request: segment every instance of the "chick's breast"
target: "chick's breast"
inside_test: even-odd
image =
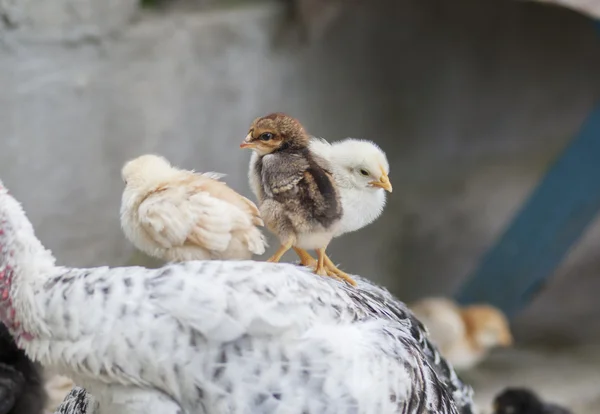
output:
[[[265,197],[260,207],[261,213],[266,225],[276,234],[286,237],[291,233],[296,237],[301,234],[326,231],[333,231],[342,216],[342,209],[337,189],[330,174],[306,150],[299,153],[289,153],[281,152],[264,156],[258,165],[263,191]]]

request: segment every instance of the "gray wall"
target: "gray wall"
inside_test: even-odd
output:
[[[402,298],[409,301],[424,295],[451,293],[494,240],[547,166],[578,128],[600,93],[600,43],[587,19],[568,10],[533,3],[471,0],[454,1],[432,0],[381,1],[368,7],[347,10],[322,42],[305,49],[271,48],[272,32],[278,18],[277,9],[267,4],[210,12],[173,9],[167,12],[136,12],[132,2],[106,2],[104,6],[63,13],[38,8],[33,0],[28,7],[6,11],[0,46],[0,176],[24,204],[42,240],[55,252],[61,263],[79,266],[127,263],[134,252],[119,229],[120,167],[126,159],[147,152],[158,152],[183,167],[224,172],[231,187],[249,196],[246,174],[249,154],[237,148],[253,117],[272,111],[286,111],[300,118],[311,133],[335,140],[347,136],[371,138],[384,146],[392,165],[393,196],[382,218],[367,229],[334,242],[329,252],[347,269],[386,284]],[[600,310],[595,294],[600,286],[595,258],[600,247],[600,227],[596,226],[544,293],[520,319],[516,328],[522,339],[575,330],[580,338],[600,337]],[[92,0],[62,0],[69,9]],[[574,329],[573,318],[587,325]]]

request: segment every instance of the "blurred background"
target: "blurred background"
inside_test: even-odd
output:
[[[592,20],[600,17],[599,1],[532,2],[507,0],[306,1],[299,19],[313,31],[307,40],[293,40],[289,9],[293,1],[159,0],[19,0],[0,3],[0,176],[23,203],[42,241],[55,253],[61,263],[77,266],[153,264],[134,250],[121,233],[118,214],[122,189],[120,170],[125,160],[147,152],[159,153],[180,167],[226,173],[229,186],[254,200],[247,183],[249,152],[238,149],[253,118],[270,112],[284,111],[300,119],[310,133],[331,140],[353,137],[372,139],[388,153],[394,190],[382,217],[368,228],[333,241],[329,253],[343,268],[383,284],[406,303],[428,296],[453,296],[496,242],[549,168],[579,131],[600,96],[600,35]],[[501,353],[470,376],[481,398],[488,398],[503,384],[520,378],[529,383],[545,377],[546,392],[559,385],[556,397],[563,400],[593,401],[600,393],[592,388],[600,379],[600,323],[600,225],[592,223],[531,302],[510,321],[520,352]],[[570,368],[575,380],[564,383]],[[561,366],[548,372],[550,361]],[[572,399],[572,390],[586,394]]]

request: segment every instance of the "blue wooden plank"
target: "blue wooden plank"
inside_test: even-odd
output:
[[[457,293],[456,298],[462,304],[481,302],[489,303],[501,309],[510,317],[527,305],[539,286],[552,275],[570,249],[578,240],[600,210],[600,100],[578,133],[551,168],[494,247],[484,257],[479,267]]]

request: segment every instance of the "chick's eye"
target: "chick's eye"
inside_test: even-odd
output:
[[[268,141],[272,139],[273,138],[273,134],[271,133],[264,133],[260,135],[259,138],[262,141]]]
[[[369,174],[369,172],[367,170],[363,169],[362,169],[359,171],[361,175],[366,176],[370,175]]]

